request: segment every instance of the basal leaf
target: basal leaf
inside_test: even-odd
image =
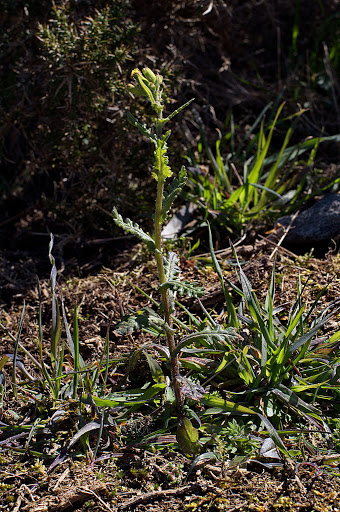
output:
[[[220,281],[223,293],[227,303],[228,317],[228,321],[230,325],[236,328],[238,327],[238,323],[235,306],[234,305],[231,296],[224,283],[224,279],[223,277],[222,270],[216,257],[214,250],[211,230],[209,222],[208,224],[209,234],[209,242],[210,252],[212,260],[213,265],[216,272]]]
[[[131,390],[122,392],[113,393],[104,398],[100,398],[96,396],[84,396],[81,401],[84,403],[90,403],[94,402],[96,406],[101,407],[131,406],[137,405],[141,405],[147,402],[166,388],[166,383],[156,383],[148,388],[144,389]]]
[[[203,465],[213,462],[217,461],[217,457],[215,453],[211,452],[206,452],[196,457],[192,463],[189,469],[187,476],[187,478],[196,467],[200,467]]]
[[[146,351],[144,351],[144,356],[145,354],[151,373],[153,378],[155,382],[160,383],[165,382],[165,378],[162,370],[158,362]]]
[[[177,442],[180,446],[181,450],[187,455],[196,455],[199,451],[200,447],[198,443],[199,435],[197,429],[194,428],[191,422],[188,418],[184,417],[179,419],[176,435]]]
[[[232,345],[239,341],[242,337],[237,333],[236,333],[235,329],[230,327],[230,328],[214,330],[206,330],[188,335],[186,336],[179,342],[173,355],[174,356],[180,352],[183,348],[187,346],[195,343],[199,343],[201,344],[209,342],[213,344],[220,343],[226,348],[230,345]]]
[[[266,417],[262,414],[255,410],[245,406],[239,405],[233,402],[227,401],[222,398],[211,395],[204,395],[201,400],[201,404],[202,403],[213,408],[213,414],[218,414],[228,412],[239,414],[244,414],[257,415],[261,420],[264,424],[270,436],[273,440],[276,445],[286,457],[289,457],[289,454],[282,441],[277,431]],[[210,414],[209,410],[203,414]]]

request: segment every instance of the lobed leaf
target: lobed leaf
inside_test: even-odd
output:
[[[146,125],[139,123],[137,119],[129,112],[127,112],[128,121],[135,127],[137,127],[141,134],[145,136],[150,140],[155,143],[156,143],[156,137],[151,131],[151,130],[146,127]]]
[[[122,216],[118,212],[114,206],[112,213],[113,217],[115,223],[125,231],[130,233],[136,236],[142,240],[147,246],[151,251],[155,251],[156,249],[155,243],[152,237],[148,234],[144,232],[142,228],[136,223],[134,223],[129,219],[124,220]]]
[[[173,281],[168,281],[159,286],[159,290],[165,289],[169,289],[173,291],[178,291],[182,295],[186,295],[190,297],[201,297],[206,293],[204,288],[194,283],[187,281],[171,280]]]
[[[146,311],[146,314],[133,314],[124,316],[122,321],[114,325],[113,328],[118,334],[123,335],[127,335],[141,330],[141,329],[150,327],[154,326],[158,326],[164,329],[165,327],[165,321],[160,317],[153,312]]]
[[[178,265],[179,259],[175,252],[170,251],[164,259],[164,269],[166,281],[171,281],[174,279],[180,274],[181,270],[179,266]]]
[[[166,141],[157,140],[157,145],[156,149],[154,153],[155,157],[154,170],[152,173],[152,175],[157,182],[159,178],[163,181],[172,176],[172,172],[170,166],[168,165],[169,161],[167,154],[167,146]]]
[[[168,186],[168,189],[163,200],[162,207],[162,222],[164,222],[165,218],[171,207],[175,199],[183,188],[187,181],[187,175],[186,170],[183,165],[178,176],[174,178],[173,182]]]

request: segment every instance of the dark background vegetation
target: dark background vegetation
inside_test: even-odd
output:
[[[195,96],[195,105],[211,138],[216,135],[216,128],[223,130],[225,119],[232,110],[240,138],[269,101],[275,101],[280,94],[287,103],[287,113],[296,111],[298,105],[309,110],[299,121],[295,137],[339,134],[339,91],[336,78],[339,74],[339,2],[335,0],[240,1],[198,0],[148,2],[144,0],[95,1],[1,0],[0,71],[0,240],[2,248],[2,271],[7,273],[9,263],[31,260],[33,267],[43,256],[48,272],[47,249],[50,231],[54,233],[56,254],[69,269],[89,269],[109,262],[110,256],[121,249],[121,241],[111,239],[122,235],[114,228],[110,213],[114,203],[122,214],[149,224],[153,193],[150,181],[151,150],[127,124],[125,114],[132,102],[125,90],[132,68],[140,66],[148,66],[163,73],[177,105]],[[181,122],[174,134],[171,150],[175,164],[183,164],[184,144]],[[324,168],[331,167],[338,157],[336,145],[325,145],[318,152]],[[183,122],[191,125],[192,147],[197,143],[199,129],[189,110]],[[145,106],[139,102],[139,115],[145,114]],[[278,148],[282,142],[278,133]]]

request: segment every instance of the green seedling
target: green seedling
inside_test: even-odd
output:
[[[189,419],[185,418],[184,403],[184,395],[182,391],[178,357],[176,350],[176,330],[174,329],[173,316],[175,312],[175,292],[192,296],[199,296],[204,294],[204,289],[194,284],[180,280],[180,270],[177,256],[171,252],[165,257],[163,253],[161,231],[163,223],[176,197],[183,187],[187,179],[186,171],[183,167],[178,176],[174,178],[170,186],[165,192],[165,183],[173,174],[169,164],[167,152],[167,142],[171,134],[170,130],[163,132],[163,128],[173,117],[190,104],[192,100],[164,118],[163,87],[163,77],[148,68],[144,68],[142,72],[136,68],[131,74],[137,83],[129,86],[129,91],[135,95],[145,97],[150,103],[155,115],[154,126],[149,128],[141,123],[129,112],[128,117],[129,121],[154,145],[154,163],[152,175],[157,184],[157,189],[154,219],[154,231],[152,236],[144,232],[137,224],[133,224],[129,219],[124,220],[114,207],[113,214],[114,222],[125,230],[139,237],[148,247],[153,252],[156,259],[161,299],[161,316],[148,312],[141,318],[135,317],[134,322],[144,322],[144,326],[149,323],[156,324],[162,330],[167,342],[171,372],[171,381],[175,399],[177,414],[180,419],[178,427],[178,437],[185,439],[184,444],[195,444],[197,440],[196,433],[192,434],[193,428]],[[160,374],[157,365],[152,362],[154,376]],[[124,329],[124,324],[120,324],[120,330]],[[191,446],[190,452],[194,451]]]
[[[265,426],[281,451],[287,455],[287,451],[274,428],[261,412],[209,394],[199,383],[205,372],[210,372],[212,380],[217,361],[216,375],[227,365],[226,358],[230,356],[233,362],[237,362],[241,338],[234,329],[239,325],[234,307],[226,290],[230,323],[233,327],[222,327],[216,323],[201,304],[204,320],[198,319],[176,301],[176,293],[197,297],[204,295],[204,289],[193,283],[180,280],[180,270],[178,258],[172,251],[164,256],[161,234],[161,227],[175,198],[185,184],[186,174],[184,167],[165,192],[165,181],[173,176],[167,154],[167,143],[171,131],[162,132],[165,124],[191,102],[185,105],[166,117],[163,117],[164,107],[162,96],[162,77],[146,68],[142,71],[134,70],[132,76],[136,79],[137,85],[131,85],[130,90],[133,94],[146,97],[155,113],[154,125],[150,127],[141,124],[132,115],[128,114],[129,121],[154,145],[155,160],[152,174],[157,184],[157,189],[153,235],[148,234],[130,220],[124,220],[114,208],[113,215],[116,224],[125,230],[137,236],[146,244],[155,257],[157,265],[161,303],[152,302],[158,311],[147,308],[137,314],[129,315],[115,326],[116,333],[127,335],[135,331],[143,330],[158,337],[163,336],[166,340],[166,346],[154,343],[149,343],[137,349],[129,361],[132,369],[142,354],[146,356],[155,384],[128,398],[126,393],[111,395],[111,400],[92,398],[98,406],[116,406],[125,398],[124,405],[135,408],[155,398],[160,392],[164,393],[166,403],[174,403],[177,414],[177,440],[183,452],[192,456],[200,451],[198,432],[191,422],[192,418],[200,425],[201,421],[190,402],[200,401],[201,406],[206,406],[217,409],[222,413],[226,412],[252,415],[258,418]],[[151,348],[159,352],[171,367],[171,386],[168,386],[161,367],[147,351]],[[175,316],[176,305],[181,307],[189,317],[189,327]],[[209,359],[190,357],[193,352],[205,354],[212,357],[209,367],[204,363]],[[185,376],[180,374],[180,366],[194,370],[194,379],[188,378],[190,374]],[[217,269],[221,282],[223,281],[221,270]],[[190,355],[186,358],[182,357],[182,353]]]

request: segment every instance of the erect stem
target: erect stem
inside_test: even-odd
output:
[[[179,365],[178,356],[173,356],[176,348],[176,344],[174,336],[172,332],[172,326],[171,309],[168,291],[166,288],[161,288],[162,303],[163,305],[165,321],[169,329],[166,330],[166,334],[167,342],[170,354],[171,368],[171,377],[175,396],[177,413],[179,417],[184,417],[184,401],[180,386],[178,379],[179,373]],[[164,284],[166,281],[162,251],[161,229],[162,223],[162,208],[164,185],[165,178],[163,177],[162,168],[163,163],[160,155],[158,163],[159,171],[157,185],[157,192],[155,212],[154,223],[154,235],[156,250],[155,254],[156,258],[158,274],[160,285]],[[160,138],[160,128],[156,124],[157,132],[157,137]]]

